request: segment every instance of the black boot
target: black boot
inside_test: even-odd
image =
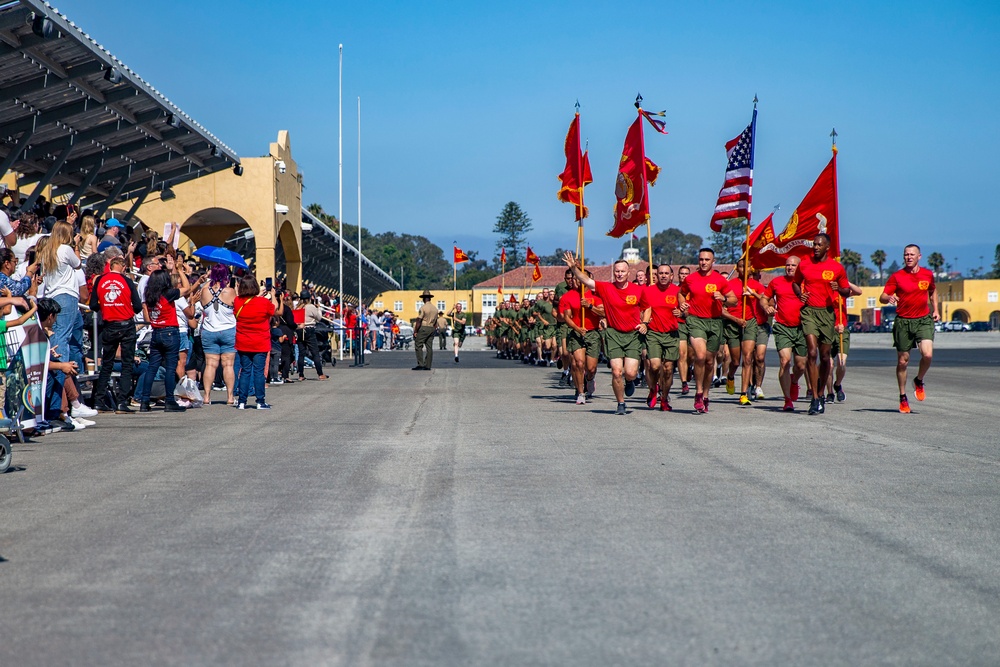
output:
[[[139,412],[142,413],[147,413],[151,412],[151,410],[149,402],[142,402],[140,403]]]

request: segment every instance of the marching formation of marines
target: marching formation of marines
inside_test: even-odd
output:
[[[554,290],[544,289],[536,297],[502,302],[485,325],[488,346],[496,350],[497,357],[562,370],[560,384],[571,386],[579,406],[593,399],[598,364],[610,367],[617,415],[627,415],[626,400],[642,382],[648,387],[647,407],[671,412],[670,394],[676,373],[680,374],[680,395],[687,395],[693,382],[695,413],[709,413],[710,390],[725,383],[727,393],[736,394],[736,370],[740,369],[739,406],[750,406],[764,396],[765,352],[772,334],[779,361],[778,380],[784,400],[783,411],[795,411],[800,379],[805,376],[810,415],[824,415],[826,403],[847,401],[843,386],[850,343],[846,299],[861,294],[861,289],[848,281],[843,265],[829,257],[830,238],[821,233],[814,238],[812,257],[789,257],[783,271],[765,287],[753,267],[745,267],[741,258],[731,279],[715,270],[713,249],[700,249],[697,268],[653,265],[630,280],[630,265],[622,259],[612,265],[612,281],[599,281],[580,267],[572,252],[565,253],[565,278]],[[922,355],[913,386],[917,401],[926,398],[925,376],[932,360],[937,301],[933,272],[919,266],[920,248],[909,244],[904,250],[904,267],[891,276],[879,301],[898,307],[892,342],[896,349],[900,412],[910,412],[906,386],[909,351],[917,347]]]

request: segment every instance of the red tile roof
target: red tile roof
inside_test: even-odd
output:
[[[558,266],[541,266],[542,278],[536,283],[532,283],[532,276],[533,268],[523,266],[477,284],[472,288],[477,290],[496,289],[503,284],[506,289],[513,289],[530,288],[533,292],[543,288],[553,288],[564,279],[565,265]],[[612,281],[612,265],[586,266],[594,275],[595,280],[602,281]],[[727,277],[735,269],[733,264],[716,264],[714,268]],[[644,260],[631,266],[630,279],[634,279],[637,272],[645,270],[647,264]],[[774,276],[782,274],[779,272],[763,272],[761,282],[766,286]],[[697,270],[697,263],[687,265],[693,270]],[[679,265],[672,265],[676,273]]]

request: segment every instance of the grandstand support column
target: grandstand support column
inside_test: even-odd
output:
[[[274,277],[275,273],[275,249],[273,243],[269,246],[258,243],[256,247],[256,252],[255,273],[259,282],[269,277]]]

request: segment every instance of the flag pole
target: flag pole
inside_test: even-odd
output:
[[[579,261],[581,268],[581,272],[585,272],[584,235],[583,221],[585,180],[582,168],[582,155],[578,153],[578,166],[577,171],[580,180],[579,185],[579,189],[580,207],[577,212],[580,216],[578,223],[578,233]],[[580,311],[580,326],[584,329],[584,316],[582,302],[584,300],[585,286],[581,280],[580,287],[581,306]],[[576,106],[576,116],[579,117],[579,102],[577,99]]]
[[[338,271],[339,285],[338,290],[339,312],[341,319],[341,324],[339,334],[339,358],[343,360],[344,339],[343,322],[345,304],[343,290],[343,150],[343,85],[343,44],[339,44],[339,84],[338,105],[339,111],[338,118],[339,138],[338,142],[339,168],[338,188],[339,194],[338,218],[339,256],[339,267]]]
[[[831,150],[835,158],[838,151],[836,143],[837,132],[834,127],[830,134],[832,141]],[[834,202],[836,207],[839,203],[836,188],[836,165],[834,165]],[[843,296],[838,292],[838,317],[844,310],[842,304]],[[839,335],[840,343],[841,354],[844,349],[844,336],[842,330]],[[838,232],[838,255],[837,260],[840,261],[839,250],[840,252],[839,235],[839,215],[837,216]],[[845,312],[845,320],[842,326],[846,327],[847,321]]]
[[[640,166],[643,182],[643,196],[648,205],[648,186],[646,170],[646,161],[644,139],[644,130],[642,122],[643,114],[641,105],[642,99],[641,94],[637,94],[635,105],[639,119],[639,123],[640,143],[642,156],[642,162]],[[651,267],[652,265],[652,252],[650,216],[647,215],[646,221],[647,231],[647,263],[650,268],[649,277],[652,277]],[[630,236],[630,249],[632,246],[632,240]],[[647,280],[647,284],[651,281]]]
[[[746,222],[746,244],[747,254],[744,260],[743,290],[746,292],[747,288],[749,269],[749,243],[751,231],[752,194],[748,202]],[[750,148],[750,175],[751,183],[750,187],[752,188],[752,181],[754,158],[755,136],[755,128],[758,100],[756,93],[753,100],[753,111]],[[747,316],[746,309],[746,296],[740,295],[742,306],[742,319],[746,320]]]

